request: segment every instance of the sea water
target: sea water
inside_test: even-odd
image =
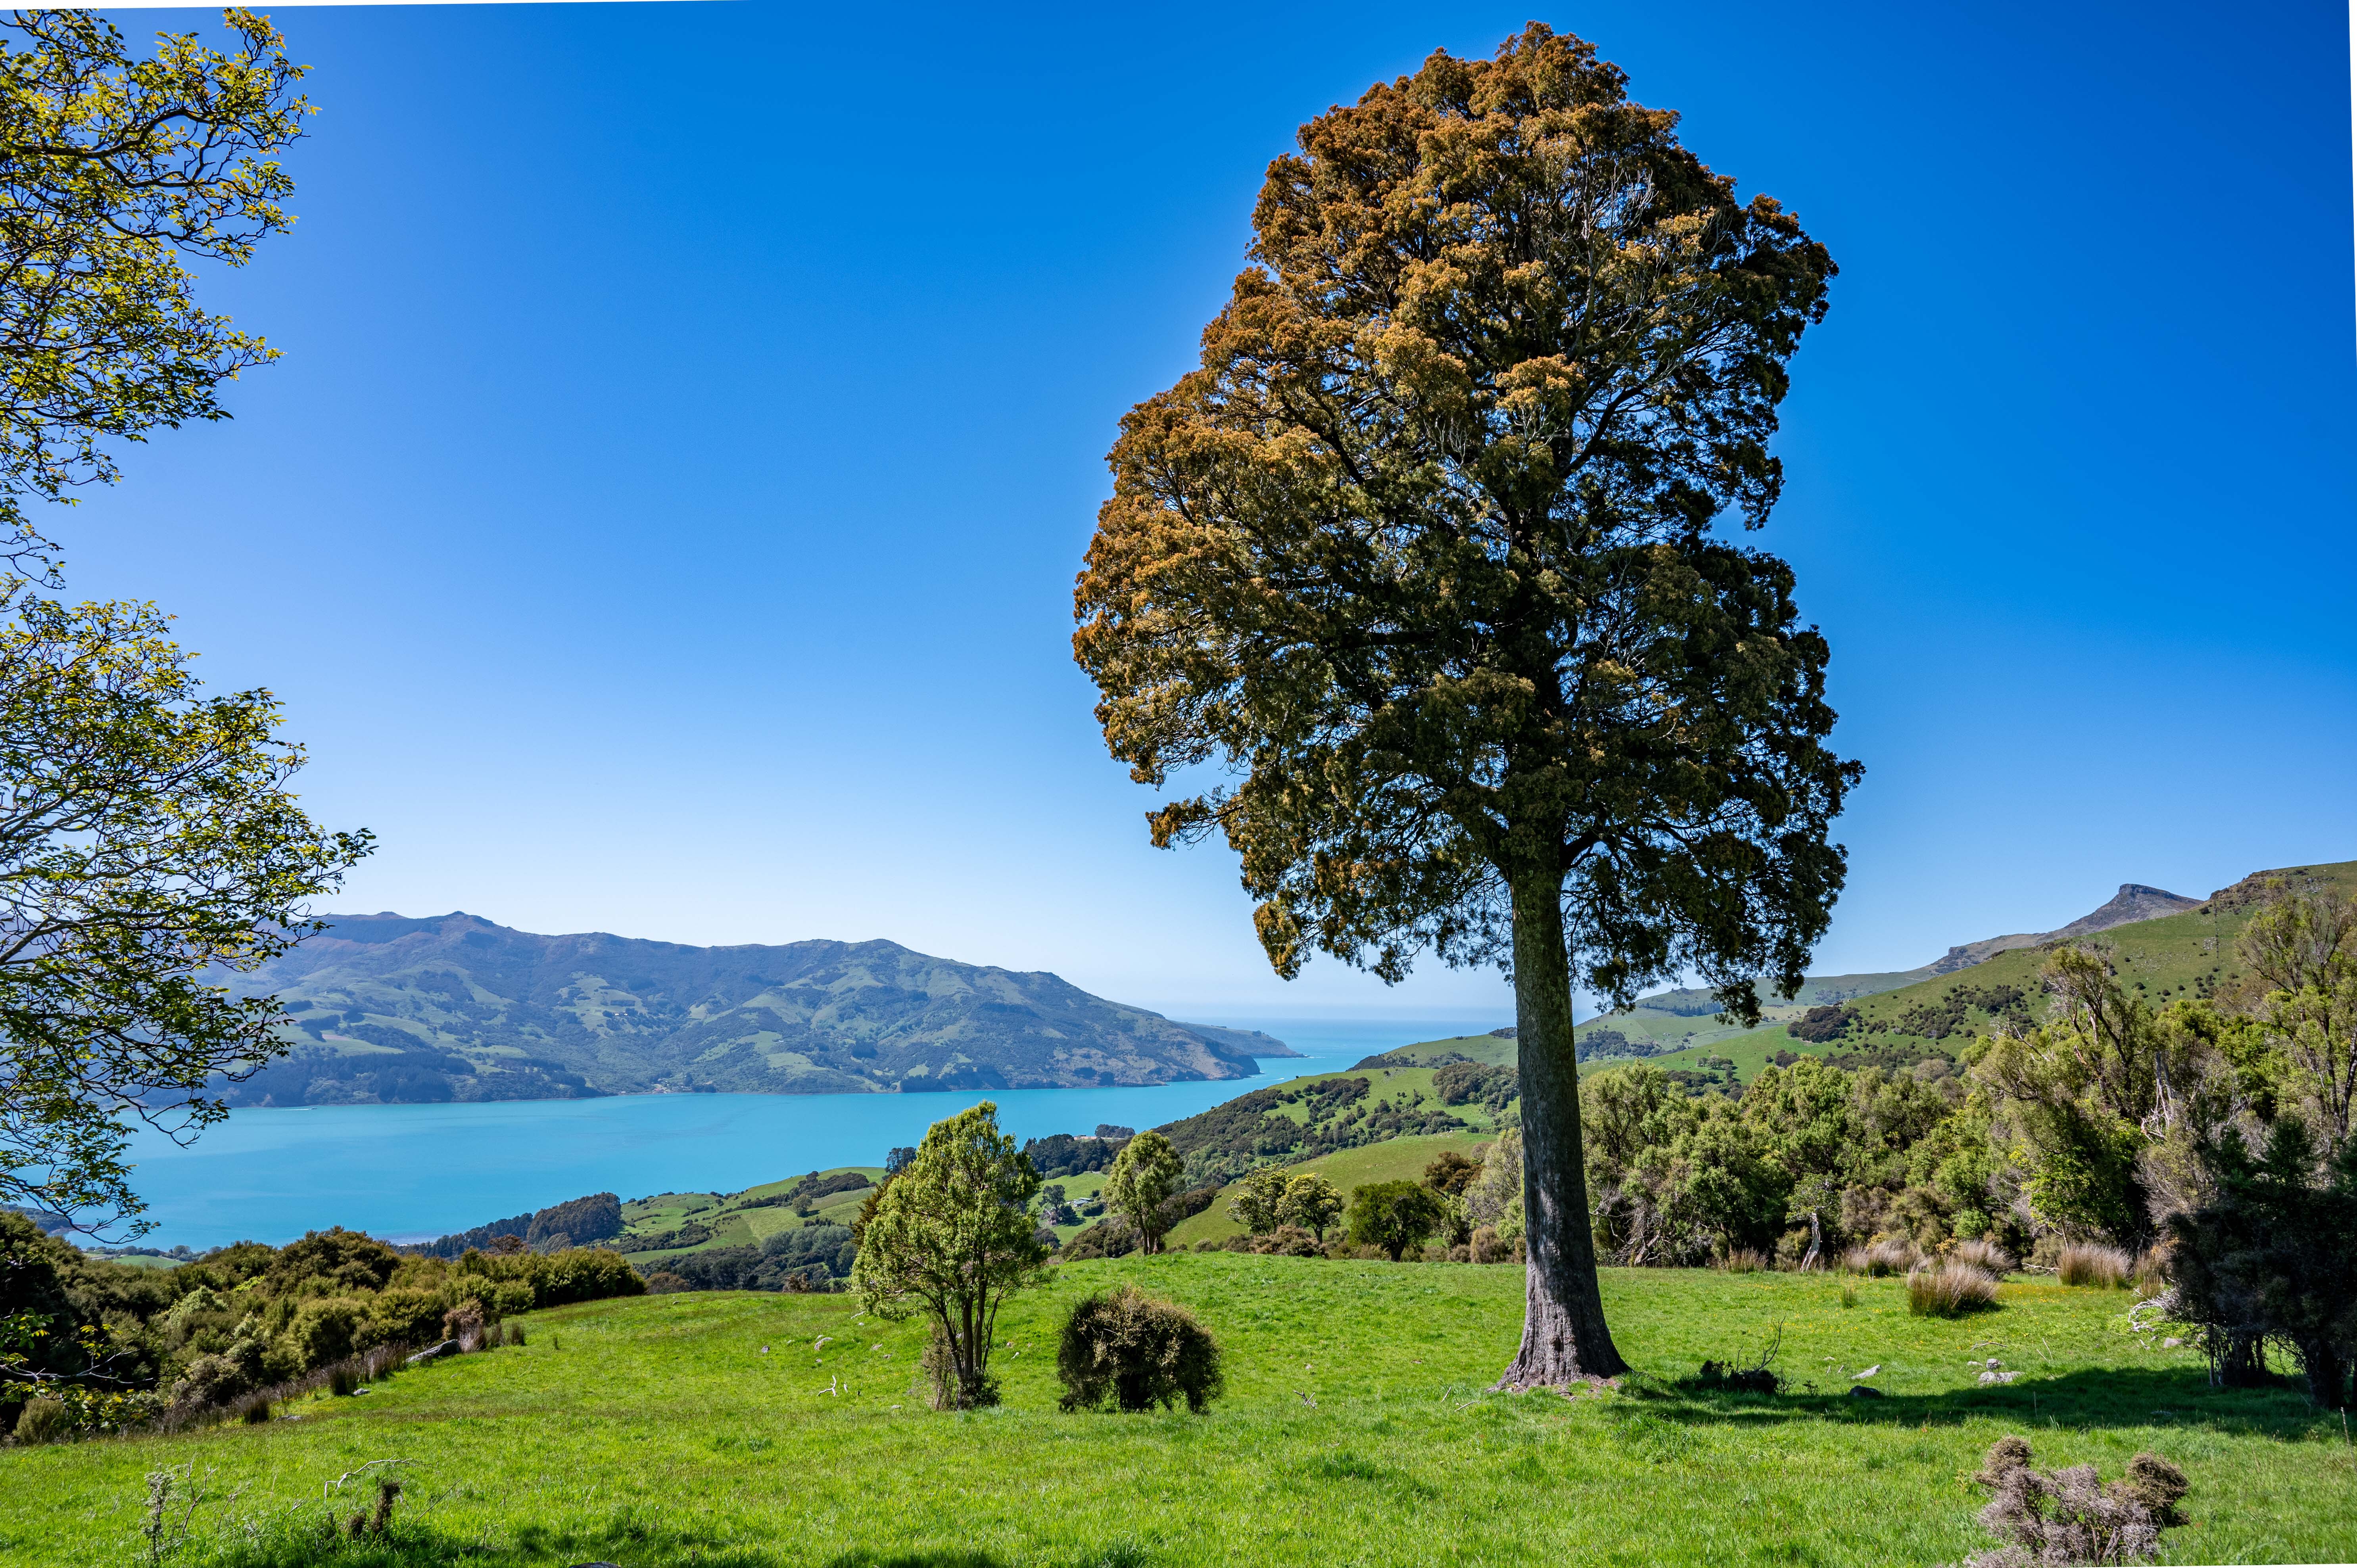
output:
[[[1305,1054],[1299,1058],[1261,1058],[1261,1077],[1144,1087],[828,1095],[662,1094],[579,1100],[239,1110],[185,1148],[146,1131],[134,1140],[135,1182],[156,1227],[143,1244],[202,1250],[244,1238],[280,1244],[309,1230],[339,1225],[404,1240],[447,1234],[603,1190],[628,1199],[669,1191],[731,1191],[832,1165],[880,1165],[890,1148],[918,1144],[929,1125],[986,1100],[996,1102],[1001,1128],[1019,1139],[1092,1131],[1102,1122],[1143,1129],[1181,1118],[1288,1078],[1346,1069],[1366,1056],[1419,1041],[1481,1032],[1495,1021],[1424,1019],[1400,1021],[1253,1023]]]

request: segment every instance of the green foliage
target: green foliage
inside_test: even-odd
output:
[[[2277,1077],[2305,1108],[2307,1117],[2330,1147],[2337,1149],[2352,1138],[2352,1098],[2357,1098],[2357,902],[2333,887],[2302,894],[2282,886],[2249,923],[2237,945],[2264,993],[2252,1009],[2256,1023],[2281,1054]]]
[[[1285,1173],[1274,1167],[1263,1167],[1243,1179],[1234,1197],[1230,1199],[1230,1211],[1249,1235],[1257,1236],[1275,1230],[1283,1221],[1288,1182]]]
[[[997,1131],[995,1102],[986,1102],[931,1126],[914,1158],[877,1194],[873,1217],[864,1219],[852,1279],[866,1308],[889,1322],[924,1316],[935,1326],[932,1353],[943,1368],[936,1391],[952,1408],[976,1408],[996,1400],[989,1366],[996,1319],[1008,1294],[1037,1281],[1046,1255],[1027,1212],[1040,1180],[1012,1139]]]
[[[2301,1121],[2287,1118],[2273,1126],[2264,1145],[2255,1152],[2233,1128],[2204,1143],[2200,1152],[2214,1184],[2213,1195],[2198,1208],[2172,1217],[2170,1273],[2177,1288],[2176,1315],[2202,1326],[2215,1375],[2222,1380],[2257,1365],[2252,1350],[2270,1340],[2289,1346],[2298,1359],[2316,1403],[2347,1408],[2352,1366],[2357,1366],[2357,1140],[2344,1142],[2329,1159],[2319,1160],[2316,1142]]]
[[[1139,1238],[1143,1251],[1150,1253],[1159,1250],[1163,1237],[1174,1221],[1164,1214],[1165,1206],[1180,1192],[1186,1176],[1183,1161],[1168,1138],[1151,1129],[1128,1140],[1113,1165],[1102,1192],[1109,1208],[1127,1220]]]
[[[1201,1414],[1223,1389],[1221,1351],[1216,1340],[1187,1308],[1149,1295],[1126,1282],[1110,1292],[1086,1297],[1073,1306],[1059,1338],[1057,1369],[1065,1389],[1060,1406],[1066,1410],[1099,1408],[1110,1396],[1124,1412],[1168,1408],[1182,1398],[1192,1413]]]
[[[1344,1211],[1347,1200],[1332,1182],[1319,1173],[1305,1172],[1289,1176],[1275,1215],[1282,1225],[1291,1225],[1307,1230],[1322,1245],[1326,1231]]]
[[[1419,1182],[1392,1181],[1365,1185],[1352,1191],[1346,1218],[1346,1238],[1355,1245],[1379,1247],[1395,1262],[1411,1248],[1417,1248],[1447,1224],[1449,1211],[1439,1195]]]
[[[139,1210],[124,1154],[132,1118],[185,1139],[227,1113],[210,1081],[277,1053],[271,1001],[233,998],[219,977],[253,971],[317,929],[303,911],[371,848],[369,834],[323,834],[299,809],[287,785],[304,753],[274,734],[279,704],[264,691],[201,699],[185,652],[165,638],[166,618],[150,605],[59,605],[20,598],[0,628],[0,789],[14,804],[0,826],[0,864],[9,888],[11,938],[0,958],[0,1202],[103,1219]]]
[[[292,222],[280,205],[293,185],[270,156],[295,141],[310,106],[291,91],[305,70],[290,62],[267,19],[236,8],[223,14],[238,45],[227,54],[201,46],[194,34],[160,34],[154,57],[135,60],[114,27],[88,11],[20,11],[0,24],[0,555],[21,559],[48,548],[20,508],[25,494],[58,501],[71,486],[117,477],[107,439],[140,440],[152,427],[227,417],[214,395],[220,382],[275,356],[261,341],[198,306],[183,257],[242,266],[259,239]]]
[[[0,1213],[0,1431],[34,1392],[44,1390],[64,1402],[75,1431],[104,1430],[153,1418],[169,1405],[177,1416],[227,1405],[267,1383],[298,1377],[380,1345],[424,1345],[440,1337],[447,1313],[471,1305],[478,1322],[565,1305],[642,1293],[645,1284],[617,1253],[587,1251],[492,1256],[474,1251],[457,1261],[404,1255],[361,1233],[339,1230],[311,1233],[283,1250],[242,1242],[173,1270],[146,1270],[93,1258],[44,1235],[16,1215]]]

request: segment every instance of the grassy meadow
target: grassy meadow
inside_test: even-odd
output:
[[[2174,1561],[2210,1563],[2357,1560],[2357,1449],[2292,1392],[2210,1391],[2197,1359],[2128,1326],[2126,1293],[2010,1283],[1997,1311],[1952,1323],[1909,1316],[1899,1283],[1817,1275],[1611,1270],[1603,1286],[1620,1344],[1640,1370],[1615,1392],[1488,1392],[1519,1331],[1523,1275],[1518,1268],[1335,1262],[1218,1253],[1077,1262],[1011,1305],[1001,1325],[1004,1406],[963,1416],[928,1411],[917,1389],[918,1327],[878,1324],[847,1296],[693,1293],[561,1308],[526,1319],[530,1343],[401,1372],[363,1396],[312,1399],[266,1425],[0,1452],[0,1562],[62,1567],[145,1561],[137,1530],[150,1472],[177,1466],[201,1491],[168,1562],[218,1568],[314,1564],[916,1565],[1161,1563],[1951,1563],[1985,1542],[1972,1521],[1981,1494],[1962,1480],[1997,1435],[2026,1434],[2044,1464],[2095,1461],[2110,1475],[2148,1447],[2187,1470],[2192,1526],[2171,1535]],[[1207,1416],[1059,1412],[1051,1359],[1060,1316],[1080,1294],[1126,1277],[1196,1307],[1227,1347],[1229,1393]],[[1751,1359],[1781,1331],[1781,1395],[1705,1393],[1684,1383],[1705,1358]],[[330,1543],[318,1521],[363,1509],[381,1473],[405,1486],[389,1537]],[[2019,1378],[1983,1388],[1976,1362],[1995,1355]],[[1882,1399],[1845,1397],[1856,1373],[1872,1368]]]

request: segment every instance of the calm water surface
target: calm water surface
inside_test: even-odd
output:
[[[732,1190],[822,1167],[880,1164],[889,1147],[917,1144],[929,1124],[987,1099],[998,1103],[1001,1127],[1019,1138],[1092,1131],[1101,1122],[1142,1128],[1169,1122],[1297,1075],[1340,1069],[1374,1052],[1491,1027],[1470,1020],[1414,1019],[1369,1023],[1252,1023],[1305,1053],[1304,1058],[1265,1058],[1260,1078],[1154,1086],[937,1094],[763,1095],[679,1094],[542,1101],[240,1110],[187,1150],[149,1133],[135,1143],[136,1182],[157,1228],[145,1244],[203,1249],[244,1238],[280,1243],[310,1230],[339,1224],[401,1239],[445,1234],[605,1189],[629,1198],[671,1190]]]

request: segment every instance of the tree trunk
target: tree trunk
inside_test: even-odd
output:
[[[1513,890],[1513,958],[1523,1133],[1526,1246],[1526,1321],[1520,1349],[1496,1386],[1558,1386],[1581,1379],[1616,1376],[1629,1370],[1612,1341],[1602,1310],[1584,1166],[1570,975],[1560,904],[1560,876],[1544,875],[1518,876]]]

